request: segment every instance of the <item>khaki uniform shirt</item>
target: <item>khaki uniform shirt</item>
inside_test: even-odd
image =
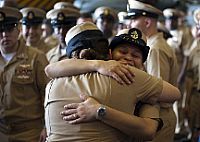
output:
[[[44,69],[48,62],[44,54],[37,50],[30,47],[27,48],[23,42],[19,42],[19,46],[16,54],[9,62],[5,62],[0,52],[0,115],[0,132],[2,132],[11,135],[18,134],[13,140],[28,140],[27,135],[19,135],[20,132],[24,132],[31,129],[42,128],[43,126],[43,103],[44,99],[45,87],[48,81],[48,79],[44,73]]]
[[[135,78],[136,82],[131,85],[125,86],[118,84],[116,81],[109,77],[101,75],[98,73],[89,73],[76,76],[55,79],[47,85],[46,91],[45,102],[45,120],[47,131],[48,136],[47,141],[67,141],[74,142],[72,141],[90,142],[127,142],[129,138],[128,136],[116,129],[100,121],[95,121],[87,123],[83,123],[74,125],[71,125],[62,120],[60,113],[63,109],[64,105],[75,102],[81,102],[78,94],[83,93],[92,96],[96,99],[101,103],[118,110],[132,115],[134,111],[135,104],[140,100],[148,103],[155,104],[159,95],[161,94],[162,90],[162,80],[161,80],[149,75],[142,71],[135,68],[133,68],[135,74]]]
[[[59,44],[58,46],[57,46],[53,48],[49,51],[48,52],[46,55],[49,62],[49,63],[53,63],[61,60],[65,58],[67,58],[67,57],[66,53],[61,52],[61,48]]]
[[[194,42],[196,45],[195,49],[194,47],[190,54],[189,57],[188,69],[186,70],[188,70],[187,73],[189,77],[193,80],[193,86],[191,86],[195,89],[200,90],[200,41],[199,39],[195,39],[197,40],[194,40]],[[192,45],[194,46],[194,44]]]
[[[53,35],[51,35],[46,38],[44,40],[45,43],[52,48],[58,46],[59,44],[59,40]]]
[[[183,62],[184,56],[182,47],[180,47],[181,45],[182,40],[183,32],[179,30],[174,30],[169,32],[171,33],[173,37],[172,38],[168,38],[167,41],[167,42],[171,48],[172,48],[175,53],[177,58],[177,62],[179,66],[179,71],[180,73],[181,66]]]
[[[176,86],[178,70],[178,68],[176,56],[174,52],[169,46],[164,38],[162,33],[157,33],[149,38],[148,40],[147,38],[147,44],[150,48],[150,50],[147,59],[147,72],[152,75],[161,78],[175,86]],[[163,120],[164,124],[163,128],[158,132],[153,140],[153,142],[161,142],[159,141],[168,142],[172,142],[173,140],[176,122],[176,117],[172,107],[172,104],[168,103],[160,103],[161,108],[160,115],[161,119]]]
[[[176,55],[177,59],[178,67],[179,67],[178,71],[180,72],[183,62],[185,54],[187,54],[188,51],[192,42],[192,35],[190,33],[189,29],[184,27],[176,30],[174,30],[170,31],[171,35],[173,36],[172,38],[168,38],[167,42],[169,45],[174,51]]]
[[[150,48],[150,49],[147,60],[147,72],[152,75],[163,79],[164,80],[176,86],[177,74],[177,69],[178,69],[176,56],[172,49],[168,45],[163,37],[162,33],[158,33],[152,36],[147,40],[147,44]]]
[[[36,48],[46,54],[52,47],[45,43],[44,40],[41,39],[37,44],[36,46],[31,46],[35,48]]]

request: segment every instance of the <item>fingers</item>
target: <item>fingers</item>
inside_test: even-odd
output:
[[[77,113],[73,113],[73,114],[66,116],[63,117],[63,120],[68,121],[72,121],[77,119],[80,118],[78,114]]]
[[[80,118],[67,122],[70,124],[78,124],[82,122],[84,122],[82,118]]]
[[[125,64],[124,67],[121,68],[122,76],[121,76],[123,80],[124,80],[126,84],[132,84],[130,83],[134,82],[134,76]]]
[[[130,71],[125,67],[123,66],[119,68],[114,72],[113,73],[113,78],[114,78],[121,84],[125,84],[130,85],[133,81],[134,83],[134,79],[132,73],[130,73]]]
[[[111,76],[119,83],[123,85],[124,84],[126,84],[117,73],[113,72]]]
[[[77,111],[76,109],[69,109],[71,110],[66,110],[61,112],[61,115],[68,116],[66,115],[70,115],[78,112]]]
[[[68,104],[63,107],[66,109],[76,109],[78,107],[79,103],[70,103],[72,104]]]

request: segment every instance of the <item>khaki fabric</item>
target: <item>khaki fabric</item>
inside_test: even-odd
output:
[[[16,54],[10,62],[6,63],[0,53],[0,115],[0,131],[8,135],[11,140],[20,141],[25,141],[29,140],[32,141],[36,141],[36,137],[38,138],[42,129],[44,125],[43,118],[44,114],[43,103],[44,99],[45,87],[48,81],[48,79],[44,73],[44,69],[48,62],[44,54],[37,50],[30,47],[25,46],[24,42],[20,41],[19,44],[18,50]],[[31,131],[35,132],[28,135],[25,133]]]
[[[44,42],[51,48],[53,48],[59,45],[60,42],[59,41],[57,37],[53,35],[51,35],[47,37],[44,39]]]
[[[195,89],[193,89],[191,93],[189,105],[189,119],[188,117],[189,126],[192,132],[195,132],[196,130],[196,128],[200,128],[200,113],[199,111],[200,105],[199,101],[200,103],[200,92],[199,92]]]
[[[173,36],[172,38],[168,38],[167,42],[174,51],[176,55],[177,59],[178,66],[178,70],[179,72],[177,73],[180,73],[184,58],[185,54],[190,50],[190,45],[191,47],[192,41],[193,39],[189,28],[183,27],[181,28],[176,30],[170,31],[171,35]]]
[[[36,48],[46,54],[49,50],[51,50],[52,47],[49,45],[45,43],[43,39],[42,39],[39,41],[38,42],[36,46],[31,46],[35,48]]]
[[[63,109],[63,106],[69,103],[77,102],[81,102],[78,94],[83,93],[91,96],[98,100],[101,103],[123,112],[133,115],[135,104],[140,100],[147,103],[151,104],[155,104],[159,95],[161,94],[162,88],[162,80],[156,78],[151,76],[140,70],[133,68],[135,74],[135,78],[136,82],[131,85],[125,86],[120,85],[116,81],[109,77],[101,75],[97,73],[89,73],[77,76],[61,78],[56,79],[52,81],[48,84],[46,89],[45,104],[45,120],[48,136],[48,141],[69,141],[71,142],[76,141],[87,142],[91,141],[100,142],[126,142],[130,139],[128,136],[116,129],[107,125],[100,121],[95,121],[88,123],[83,123],[75,125],[71,125],[62,120],[60,113]],[[156,113],[152,113],[152,118],[154,114]]]
[[[61,52],[61,48],[59,44],[58,46],[57,46],[53,48],[49,51],[48,52],[46,55],[49,62],[49,63],[53,63],[61,60],[62,59],[67,58],[67,55]]]
[[[163,79],[164,80],[176,86],[177,73],[178,73],[177,69],[178,69],[177,61],[175,53],[173,51],[166,42],[164,38],[163,37],[162,33],[157,33],[159,34],[154,35],[148,39],[147,40],[147,44],[150,48],[149,54],[147,60],[147,72],[152,75]]]
[[[179,89],[182,95],[181,99],[177,101],[174,105],[174,110],[178,111],[177,112],[176,114],[178,119],[177,120],[176,133],[185,133],[185,127],[184,123],[185,119],[183,107],[184,101],[186,89],[185,84],[185,74],[181,77],[183,78],[181,82],[180,80],[181,76],[179,76],[183,74],[181,73],[186,71],[183,69],[186,56],[190,52],[191,48],[190,47],[192,40],[192,36],[189,28],[185,26],[183,26],[175,30],[170,31],[173,37],[168,39],[167,42],[174,51],[176,55],[177,59],[178,67],[178,78],[177,82],[179,83],[178,86]]]
[[[191,79],[192,77],[193,83],[193,88],[197,88],[195,89],[200,90],[200,40],[196,40],[198,39],[194,40],[194,44],[195,42],[196,44],[195,43],[196,47],[194,47],[189,56],[189,61],[187,70],[187,74]]]
[[[160,112],[160,116],[164,123],[164,124],[161,130],[157,132],[157,133],[154,139],[153,138],[153,142],[174,142],[174,134],[176,122],[176,117],[175,112],[174,112],[172,107],[166,108],[162,108],[161,106]]]
[[[169,46],[163,37],[163,33],[157,33],[149,38],[148,40],[147,38],[147,44],[150,48],[149,54],[147,58],[147,72],[152,75],[161,78],[175,86],[176,86],[178,70],[178,68],[176,56],[172,49]],[[164,141],[169,142],[173,142],[174,133],[175,131],[176,121],[176,117],[174,112],[172,108],[172,104],[166,103],[160,103],[161,108],[160,112],[160,116],[163,121],[164,125],[164,126],[156,135],[154,139],[153,138],[153,142],[159,142]],[[169,109],[172,111],[167,111]],[[170,118],[169,120],[167,119]]]
[[[195,128],[200,128],[200,114],[199,110],[200,102],[199,104],[200,98],[200,42],[197,38],[194,42],[193,46],[196,45],[196,47],[194,47],[189,56],[189,62],[187,70],[187,76],[192,79],[193,82],[192,83],[191,94],[187,94],[190,95],[187,101],[189,101],[189,125],[192,131],[194,132],[195,130]]]

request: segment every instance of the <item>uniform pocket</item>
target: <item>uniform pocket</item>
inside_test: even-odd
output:
[[[30,64],[21,64],[15,69],[15,73],[12,80],[13,80],[14,83],[21,84],[30,84],[34,82],[33,77],[33,69]]]

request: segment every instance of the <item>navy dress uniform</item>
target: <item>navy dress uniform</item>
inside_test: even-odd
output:
[[[44,73],[44,69],[48,62],[44,54],[38,50],[27,46],[20,40],[18,40],[19,32],[18,22],[22,16],[18,9],[7,7],[1,7],[0,10],[0,99],[0,133],[1,141],[6,142],[6,141],[11,142],[15,141],[26,142],[35,142],[39,140],[41,132],[44,126],[44,109],[43,105],[45,89],[48,79]]]
[[[45,19],[46,13],[44,10],[37,8],[29,7],[27,7],[20,10],[21,14],[22,12],[23,18],[21,19],[22,29],[22,35],[26,43],[26,45],[34,47],[40,50],[45,53],[47,53],[51,48],[50,46],[45,43],[41,36],[42,36],[42,30],[41,26],[44,19]]]
[[[66,49],[65,36],[68,30],[72,27],[76,25],[77,18],[81,15],[80,14],[78,10],[70,8],[62,8],[60,9],[53,9],[49,11],[46,15],[46,18],[51,20],[51,23],[54,29],[54,34],[59,40],[60,44],[52,49],[47,53],[47,56],[48,60],[50,63],[55,62],[67,57],[66,54]]]
[[[146,68],[148,73],[154,76],[161,78],[166,81],[172,84],[172,85],[176,85],[177,75],[177,61],[175,53],[173,51],[166,42],[164,38],[162,33],[157,32],[157,28],[156,26],[159,16],[163,15],[162,14],[162,11],[151,5],[138,1],[132,0],[127,1],[129,2],[127,7],[128,17],[133,20],[131,24],[133,26],[135,26],[142,29],[139,29],[146,34],[147,38],[147,44],[150,48],[146,64]],[[153,142],[173,142],[176,123],[176,116],[174,110],[173,112],[172,104],[166,103],[160,103],[161,108],[160,111],[160,116],[164,123],[164,125],[162,129],[156,134],[154,140],[153,138]],[[147,26],[143,23],[145,19],[149,19],[147,21],[151,20],[151,24],[149,21]]]

